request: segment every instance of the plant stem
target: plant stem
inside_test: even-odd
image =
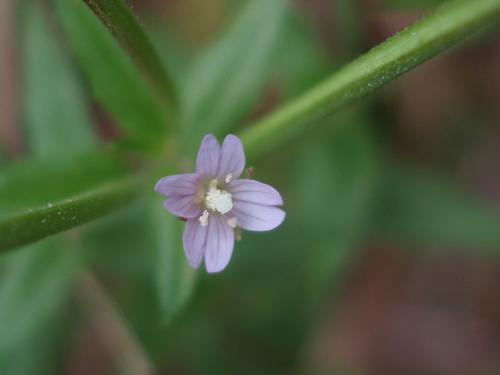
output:
[[[125,3],[121,0],[83,0],[86,4],[96,15],[108,29],[133,60],[141,69],[148,81],[156,90],[160,95],[165,105],[170,106],[170,112],[172,112],[176,101],[172,81],[165,70],[152,44],[143,30],[137,19]]]
[[[289,103],[255,124],[241,134],[248,156],[252,158],[289,139],[311,128],[318,120],[331,114],[360,99],[375,90],[431,58],[443,52],[460,41],[500,18],[500,0],[458,0],[446,4],[430,15],[402,31],[358,58],[297,99]]]
[[[85,193],[62,200],[46,206],[29,209],[1,219],[0,224],[0,253],[38,240],[85,223],[109,213],[131,202],[138,190],[138,183],[131,178],[127,178],[111,183]]]
[[[148,375],[153,374],[153,366],[151,361],[130,329],[115,307],[113,302],[95,276],[91,272],[87,272],[82,275],[80,286],[80,297],[88,319],[89,328],[95,330],[99,340],[101,340],[109,351],[116,366],[120,373],[126,373],[140,375]]]

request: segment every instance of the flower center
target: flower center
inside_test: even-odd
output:
[[[233,207],[232,197],[230,193],[224,190],[217,189],[217,180],[212,180],[209,185],[209,188],[206,194],[205,199],[205,203],[207,208],[220,213],[225,214],[230,211]]]

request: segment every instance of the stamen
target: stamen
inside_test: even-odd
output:
[[[231,218],[227,221],[227,222],[230,227],[234,229],[235,227],[236,229],[237,223],[237,218],[235,217]]]
[[[236,240],[239,241],[243,238],[242,237],[241,229],[237,227],[237,228],[234,229],[234,235]]]
[[[208,221],[209,213],[207,210],[204,210],[203,214],[199,217],[199,221],[202,226],[206,226],[208,225]]]
[[[233,177],[232,174],[228,174],[225,178],[225,182],[228,183],[230,183]]]

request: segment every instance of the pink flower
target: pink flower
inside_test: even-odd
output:
[[[282,223],[286,213],[278,207],[284,203],[278,191],[268,185],[249,179],[239,179],[245,167],[245,156],[242,143],[239,138],[233,135],[228,135],[221,146],[212,134],[204,136],[196,160],[196,173],[183,174],[164,177],[155,186],[156,191],[168,197],[164,204],[165,208],[173,214],[187,220],[183,236],[184,251],[192,268],[198,268],[204,258],[207,271],[211,273],[222,271],[228,264],[233,251],[236,228],[253,231],[266,231],[274,229]]]

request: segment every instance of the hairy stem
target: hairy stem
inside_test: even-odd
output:
[[[318,120],[331,114],[362,98],[373,91],[405,73],[429,59],[443,52],[460,41],[500,18],[500,0],[458,0],[445,4],[434,13],[419,21],[389,39],[344,67],[329,78],[301,96],[250,127],[242,135],[249,156],[253,157],[311,128]]]

